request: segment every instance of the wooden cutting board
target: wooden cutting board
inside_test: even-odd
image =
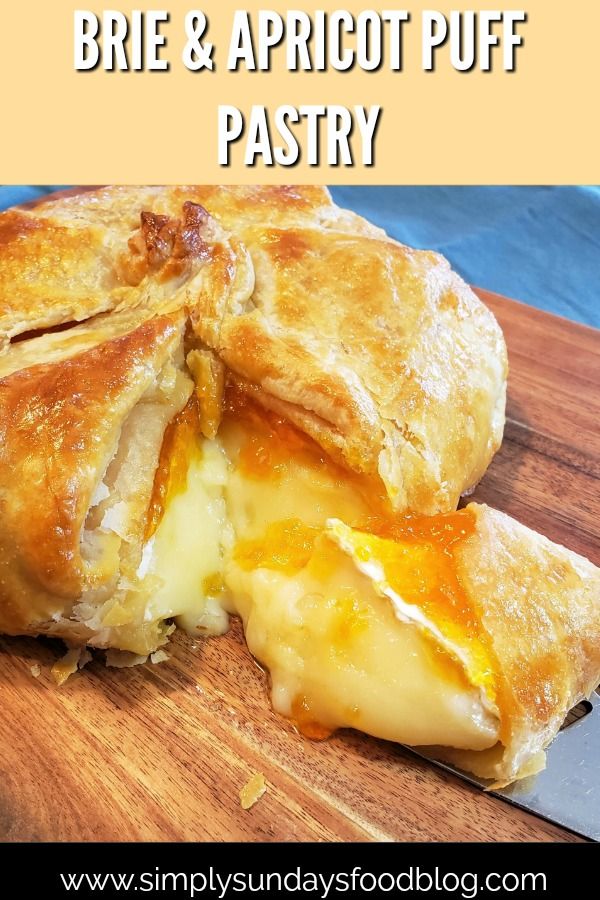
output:
[[[325,742],[309,742],[271,712],[266,693],[266,679],[246,651],[240,629],[236,624],[225,638],[195,643],[181,636],[175,641],[170,662],[124,670],[108,669],[98,660],[57,689],[48,670],[59,654],[58,645],[29,639],[0,639],[0,838],[12,840],[518,840],[577,840],[574,836],[507,805],[438,770],[395,745],[346,731]],[[505,442],[475,495],[600,564],[600,333],[480,290],[505,330],[511,363],[508,417]],[[268,791],[250,811],[240,809],[239,790],[254,772],[265,773]],[[36,663],[42,667],[41,677],[34,679],[29,668]]]

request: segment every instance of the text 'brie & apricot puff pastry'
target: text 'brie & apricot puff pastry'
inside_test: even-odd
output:
[[[335,206],[324,188],[211,187],[104,188],[0,214],[0,628],[7,634],[50,634],[81,645],[131,652],[142,658],[166,642],[175,622],[194,634],[218,634],[226,629],[228,612],[241,615],[250,651],[270,670],[273,706],[314,737],[348,726],[405,744],[438,746],[440,754],[502,785],[536,770],[567,712],[598,683],[600,672],[600,573],[592,564],[495,511],[475,503],[456,511],[459,498],[477,484],[502,440],[507,366],[504,340],[494,317],[439,255],[402,246],[359,217]]]

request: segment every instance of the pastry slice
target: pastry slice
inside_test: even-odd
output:
[[[249,649],[270,672],[272,705],[311,737],[323,737],[340,727],[352,727],[386,739],[414,746],[437,745],[437,755],[500,786],[540,770],[544,764],[544,749],[556,735],[570,709],[595,688],[600,679],[600,571],[584,559],[552,543],[499,512],[475,503],[455,513],[409,518],[383,528],[385,535],[354,529],[332,518],[323,529],[307,526],[299,518],[273,523],[260,539],[238,541],[226,576],[244,623]]]
[[[584,559],[542,537],[500,512],[474,503],[458,511],[428,517],[391,515],[360,475],[350,479],[311,439],[293,426],[232,393],[219,437],[231,462],[225,497],[234,539],[226,558],[224,582],[236,611],[243,617],[248,648],[270,672],[272,704],[310,736],[322,737],[341,727],[353,727],[407,745],[440,745],[437,752],[462,767],[503,785],[541,768],[544,749],[559,730],[568,711],[600,683],[600,570]]]

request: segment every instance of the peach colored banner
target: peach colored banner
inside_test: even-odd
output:
[[[435,71],[424,71],[422,11],[435,9],[447,15],[460,4],[404,3],[412,18],[402,26],[402,71],[391,71],[390,25],[383,32],[383,63],[377,71],[365,71],[356,65],[349,71],[287,71],[285,39],[273,53],[270,71],[228,71],[227,64],[235,9],[247,9],[254,21],[259,8],[287,12],[283,4],[237,3],[223,0],[195,4],[208,16],[209,28],[200,40],[213,43],[213,70],[190,71],[184,63],[186,13],[195,7],[191,2],[107,4],[131,17],[132,9],[169,11],[170,19],[159,28],[166,41],[156,55],[170,63],[170,71],[104,71],[101,60],[93,71],[74,70],[74,9],[88,9],[84,0],[23,0],[4,4],[0,18],[0,82],[2,86],[2,143],[0,153],[0,179],[6,183],[269,182],[390,183],[586,183],[600,181],[600,118],[597,111],[600,10],[599,0],[577,0],[565,6],[553,0],[516,0],[509,9],[527,10],[528,21],[515,26],[525,43],[515,49],[516,71],[504,71],[503,23],[493,27],[501,46],[491,48],[492,71],[480,71],[483,47],[480,40],[478,61],[470,72],[458,71],[452,66],[450,40],[434,51]],[[265,165],[265,154],[247,150],[251,107],[265,107],[271,138],[273,165]],[[244,133],[220,149],[228,152],[230,166],[219,166],[219,140],[228,128],[232,136],[240,123],[231,110],[221,109],[221,130],[218,126],[219,107],[235,107],[244,117]],[[278,114],[294,135],[299,158],[295,165],[281,165],[294,157],[278,135],[276,114],[280,107],[292,108]],[[306,107],[331,109],[329,116],[318,117],[320,144],[310,140],[309,117],[293,113]],[[348,107],[354,129],[346,149],[336,138],[350,123],[338,107]],[[312,17],[316,10],[337,11],[342,4],[324,2],[301,7]],[[482,0],[470,6],[479,10],[504,9],[499,3]],[[370,7],[353,1],[344,7],[353,15]],[[127,62],[134,66],[140,56],[130,41]],[[328,155],[338,158],[338,166],[328,165]],[[354,49],[354,39],[348,38],[343,46]],[[386,2],[376,12],[396,8]],[[375,108],[380,107],[375,131]],[[351,154],[354,165],[344,165]]]

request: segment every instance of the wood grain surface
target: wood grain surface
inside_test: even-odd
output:
[[[249,657],[237,622],[226,637],[201,643],[178,636],[169,662],[123,670],[107,669],[99,659],[57,689],[48,670],[60,653],[58,644],[27,639],[0,639],[0,838],[11,840],[459,840],[578,840],[574,836],[507,805],[424,762],[399,747],[346,731],[324,742],[309,742],[271,712],[266,693],[266,677]],[[504,444],[475,495],[600,564],[600,333],[480,290],[502,324],[508,342],[511,367],[507,429]],[[265,773],[268,791],[250,811],[241,810],[238,791],[255,771]],[[42,676],[33,678],[30,666],[40,664]]]

